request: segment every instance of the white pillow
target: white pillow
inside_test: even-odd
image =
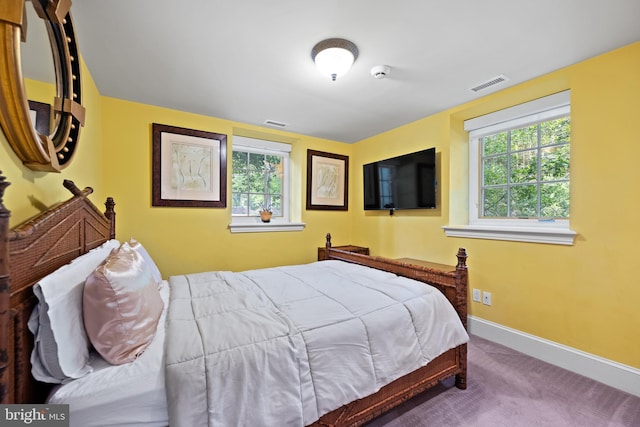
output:
[[[162,281],[161,274],[157,266],[149,254],[141,243],[132,238],[127,242],[123,243],[124,246],[128,246],[133,249],[141,255],[144,259],[150,268],[154,280],[159,288]]]
[[[39,303],[31,314],[28,325],[35,338],[34,348],[31,355],[32,371],[34,378],[40,381],[54,383],[63,383],[83,376],[92,371],[89,361],[90,342],[86,334],[83,323],[82,298],[85,280],[107,257],[113,249],[121,245],[117,240],[109,240],[108,242],[75,259],[39,281],[33,288]]]

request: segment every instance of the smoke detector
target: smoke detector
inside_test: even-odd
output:
[[[382,79],[387,78],[392,68],[387,65],[377,65],[372,68],[370,72],[373,77],[377,79]]]

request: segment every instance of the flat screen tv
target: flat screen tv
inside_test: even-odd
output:
[[[367,164],[363,165],[364,181],[364,210],[389,210],[392,214],[394,210],[403,209],[429,209],[436,208],[436,156],[435,147],[424,150]]]

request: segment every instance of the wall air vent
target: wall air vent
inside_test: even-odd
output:
[[[470,88],[470,90],[474,91],[475,92],[479,92],[488,88],[504,82],[509,80],[509,78],[504,75],[499,75],[489,80]]]
[[[265,119],[264,124],[277,127],[283,128],[287,125],[284,123],[279,122],[272,120],[266,120]]]

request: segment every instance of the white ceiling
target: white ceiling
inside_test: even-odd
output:
[[[350,143],[372,136],[490,93],[631,43],[640,40],[640,0],[395,0],[325,0],[321,1],[287,0],[76,0],[71,8],[80,49],[101,95],[267,127],[265,119],[288,124],[283,130]],[[351,71],[334,82],[317,72],[309,52],[318,41],[334,37],[346,38],[357,44],[360,54]],[[469,89],[502,73],[511,80],[478,94]],[[369,70],[380,63],[393,67],[388,79],[375,80]]]

